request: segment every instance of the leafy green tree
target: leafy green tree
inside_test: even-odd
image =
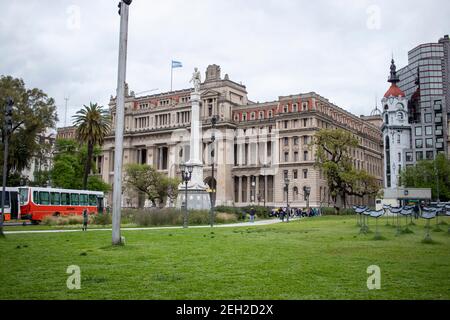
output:
[[[316,165],[324,174],[326,178],[330,194],[337,212],[339,212],[338,199],[342,200],[344,207],[346,207],[346,197],[352,195],[357,196],[362,198],[366,195],[376,195],[380,188],[379,181],[373,176],[369,174],[364,170],[359,170],[353,167],[351,152],[352,148],[357,148],[359,144],[357,139],[349,132],[341,129],[323,129],[317,132],[310,146],[315,149]]]
[[[125,169],[126,173],[125,179],[124,179],[126,187],[146,195],[155,207],[158,201],[160,206],[163,206],[168,197],[172,202],[176,199],[178,192],[178,186],[180,182],[178,179],[169,177],[162,173],[157,171],[154,167],[144,164],[128,164]]]
[[[68,189],[83,189],[101,191],[107,192],[111,189],[110,185],[104,182],[97,176],[89,176],[87,182],[86,188],[83,187],[83,177],[82,173],[84,169],[85,165],[87,150],[87,146],[80,146],[77,141],[69,139],[58,139],[56,142],[55,154],[53,163],[53,167],[49,175],[53,186]],[[98,156],[101,152],[100,148],[96,146],[93,151],[93,156]]]
[[[58,119],[57,118],[55,102],[53,98],[49,98],[42,90],[35,88],[31,89],[27,89],[23,80],[9,76],[0,76],[0,111],[0,121],[3,129],[4,117],[4,113],[3,109],[6,104],[7,97],[11,97],[14,101],[13,120],[13,131],[10,137],[9,144],[9,151],[7,171],[7,176],[10,177],[12,172],[15,176],[24,169],[29,166],[30,160],[40,152],[43,147],[39,142],[37,138],[49,128],[54,128]],[[0,160],[3,164],[3,148],[0,149]],[[2,140],[4,137],[4,130],[2,131]],[[8,180],[10,185],[10,178]]]
[[[84,108],[78,111],[74,117],[74,124],[77,128],[76,133],[77,138],[81,143],[85,143],[87,146],[87,160],[85,163],[83,178],[82,183],[83,189],[87,188],[89,174],[91,170],[91,167],[94,154],[94,149],[95,145],[102,145],[105,137],[109,133],[111,124],[110,116],[107,110],[97,104],[90,103],[90,106],[84,106]]]
[[[442,201],[450,201],[450,160],[446,158],[444,154],[438,154],[435,160],[427,160],[419,161],[416,165],[407,167],[401,172],[401,180],[405,187],[414,188],[431,188],[432,194],[432,198],[437,200],[438,198]]]

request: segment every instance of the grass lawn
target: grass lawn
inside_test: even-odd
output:
[[[9,234],[4,240],[0,239],[0,299],[287,299],[450,299],[450,235],[447,231],[448,225],[441,226],[442,232],[431,231],[433,244],[422,243],[425,233],[423,220],[417,221],[417,225],[408,227],[414,232],[396,236],[393,226],[385,226],[386,220],[379,220],[380,231],[386,240],[373,241],[374,232],[361,236],[354,217],[332,217],[305,218],[303,220],[266,226],[219,228],[135,231],[124,231],[126,246],[111,247],[111,232],[106,231],[36,234]],[[81,269],[81,290],[69,290],[66,286],[67,277],[66,270],[69,265],[78,265]],[[381,269],[381,290],[371,290],[367,289],[367,268],[371,265],[378,265]],[[370,228],[374,230],[374,220],[370,220]]]

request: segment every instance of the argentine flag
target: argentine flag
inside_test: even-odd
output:
[[[182,67],[182,63],[178,61],[173,61],[172,59],[172,68],[180,68]]]

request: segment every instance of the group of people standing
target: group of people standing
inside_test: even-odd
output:
[[[318,208],[307,208],[303,209],[297,208],[285,208],[280,207],[277,209],[273,209],[271,215],[279,218],[283,221],[286,219],[287,222],[289,222],[289,219],[293,217],[308,217],[317,216],[321,214],[320,209]]]

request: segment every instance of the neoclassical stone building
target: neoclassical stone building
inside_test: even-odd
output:
[[[216,204],[243,206],[250,204],[273,206],[285,205],[287,199],[291,207],[306,207],[307,199],[312,207],[331,204],[325,177],[314,166],[314,150],[309,145],[316,131],[322,128],[342,128],[353,133],[360,142],[359,147],[352,151],[355,167],[365,169],[379,179],[381,186],[383,173],[383,155],[381,132],[379,127],[340,108],[314,92],[280,97],[277,101],[257,103],[248,100],[246,87],[229,79],[228,75],[221,77],[220,66],[211,65],[207,68],[205,81],[201,84],[201,116],[203,157],[205,182],[211,186],[216,185]],[[190,98],[191,89],[138,97],[127,89],[125,104],[124,163],[144,163],[149,164],[172,177],[179,175],[179,164],[189,160]],[[113,184],[114,150],[114,131],[103,144],[103,155],[97,160],[103,180]],[[136,195],[124,190],[123,206],[137,206],[140,201]],[[211,120],[214,115],[218,120],[214,131],[216,136],[215,143],[211,143]],[[350,204],[367,204],[375,199],[350,198]],[[113,119],[115,115],[115,98],[111,97],[109,105]],[[215,165],[214,179],[212,179],[212,153],[213,148]],[[289,178],[288,195],[285,191],[285,178]],[[311,189],[308,200],[304,192],[306,186]]]

